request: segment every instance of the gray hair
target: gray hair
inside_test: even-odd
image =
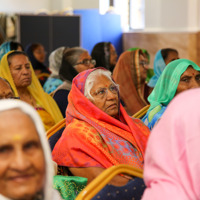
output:
[[[81,54],[86,53],[84,52],[89,52],[85,49],[80,47],[72,47],[74,48],[70,48],[63,52],[63,59],[66,60],[69,64],[75,68],[76,64],[80,58]]]
[[[117,86],[117,84],[112,80],[111,73],[110,71],[102,69],[97,69],[93,71],[88,75],[88,76],[85,83],[84,94],[85,97],[89,99],[93,99],[93,98],[90,92],[92,88],[97,77],[98,76],[104,76],[108,78],[113,84]]]

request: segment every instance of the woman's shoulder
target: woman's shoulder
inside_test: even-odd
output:
[[[142,118],[142,120],[144,123],[144,124],[148,126],[150,130],[151,130],[158,121],[162,116],[166,108],[166,106],[160,105],[159,105],[152,110],[148,111],[146,115]]]
[[[55,90],[56,90],[58,86],[60,86],[63,82],[63,81],[57,78],[53,78],[49,77],[46,82],[45,82],[43,87],[44,91],[48,93],[49,94]]]
[[[93,126],[86,122],[82,120],[76,119],[72,119],[72,121],[67,125],[65,129],[68,134],[85,134],[85,135],[92,132],[92,133],[96,133],[96,129]]]

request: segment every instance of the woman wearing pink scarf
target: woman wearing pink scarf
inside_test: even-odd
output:
[[[144,193],[142,200],[172,200],[176,199],[181,200],[200,200],[200,178],[199,180],[200,169],[200,110],[198,109],[200,100],[200,89],[192,89],[178,95],[169,105],[160,121],[151,133],[147,146],[145,158],[144,171],[144,180],[147,187]]]

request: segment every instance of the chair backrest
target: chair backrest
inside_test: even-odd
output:
[[[65,118],[63,119],[48,130],[46,133],[48,139],[57,132],[61,129],[66,126],[66,121],[65,123],[66,119]]]
[[[113,177],[119,174],[123,174],[122,173],[130,175],[141,178],[143,178],[143,172],[141,169],[135,168],[129,165],[124,164],[120,164],[120,165],[109,167],[111,168],[108,168],[104,171],[97,177],[87,186],[85,187],[77,197],[76,200],[89,200],[93,198],[106,184],[110,182]]]
[[[142,118],[147,112],[150,106],[151,105],[147,105],[144,107],[132,116],[134,118]]]
[[[43,73],[38,74],[37,77],[39,79],[43,77],[47,78],[51,75],[48,73],[43,72]]]

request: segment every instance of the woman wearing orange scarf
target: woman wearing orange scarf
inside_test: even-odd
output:
[[[101,68],[97,68],[93,69],[87,70],[79,74],[73,79],[72,88],[69,94],[68,99],[69,103],[66,112],[66,127],[61,137],[55,146],[52,153],[54,161],[60,166],[68,167],[74,176],[80,176],[88,178],[88,183],[97,176],[105,169],[114,165],[123,164],[127,164],[142,169],[143,167],[144,153],[149,133],[149,129],[138,119],[134,119],[129,116],[119,102],[119,94],[118,87],[111,78],[111,72]],[[123,185],[129,181],[125,178],[120,176],[113,180],[113,185]]]
[[[116,83],[119,84],[120,88],[120,96],[124,104],[124,106],[129,115],[133,115],[141,109],[148,104],[147,99],[148,96],[150,91],[149,90],[148,86],[146,84],[147,73],[148,67],[148,60],[144,53],[143,53],[141,49],[137,49],[133,51],[127,51],[121,54],[115,67],[113,73],[113,78]]]

